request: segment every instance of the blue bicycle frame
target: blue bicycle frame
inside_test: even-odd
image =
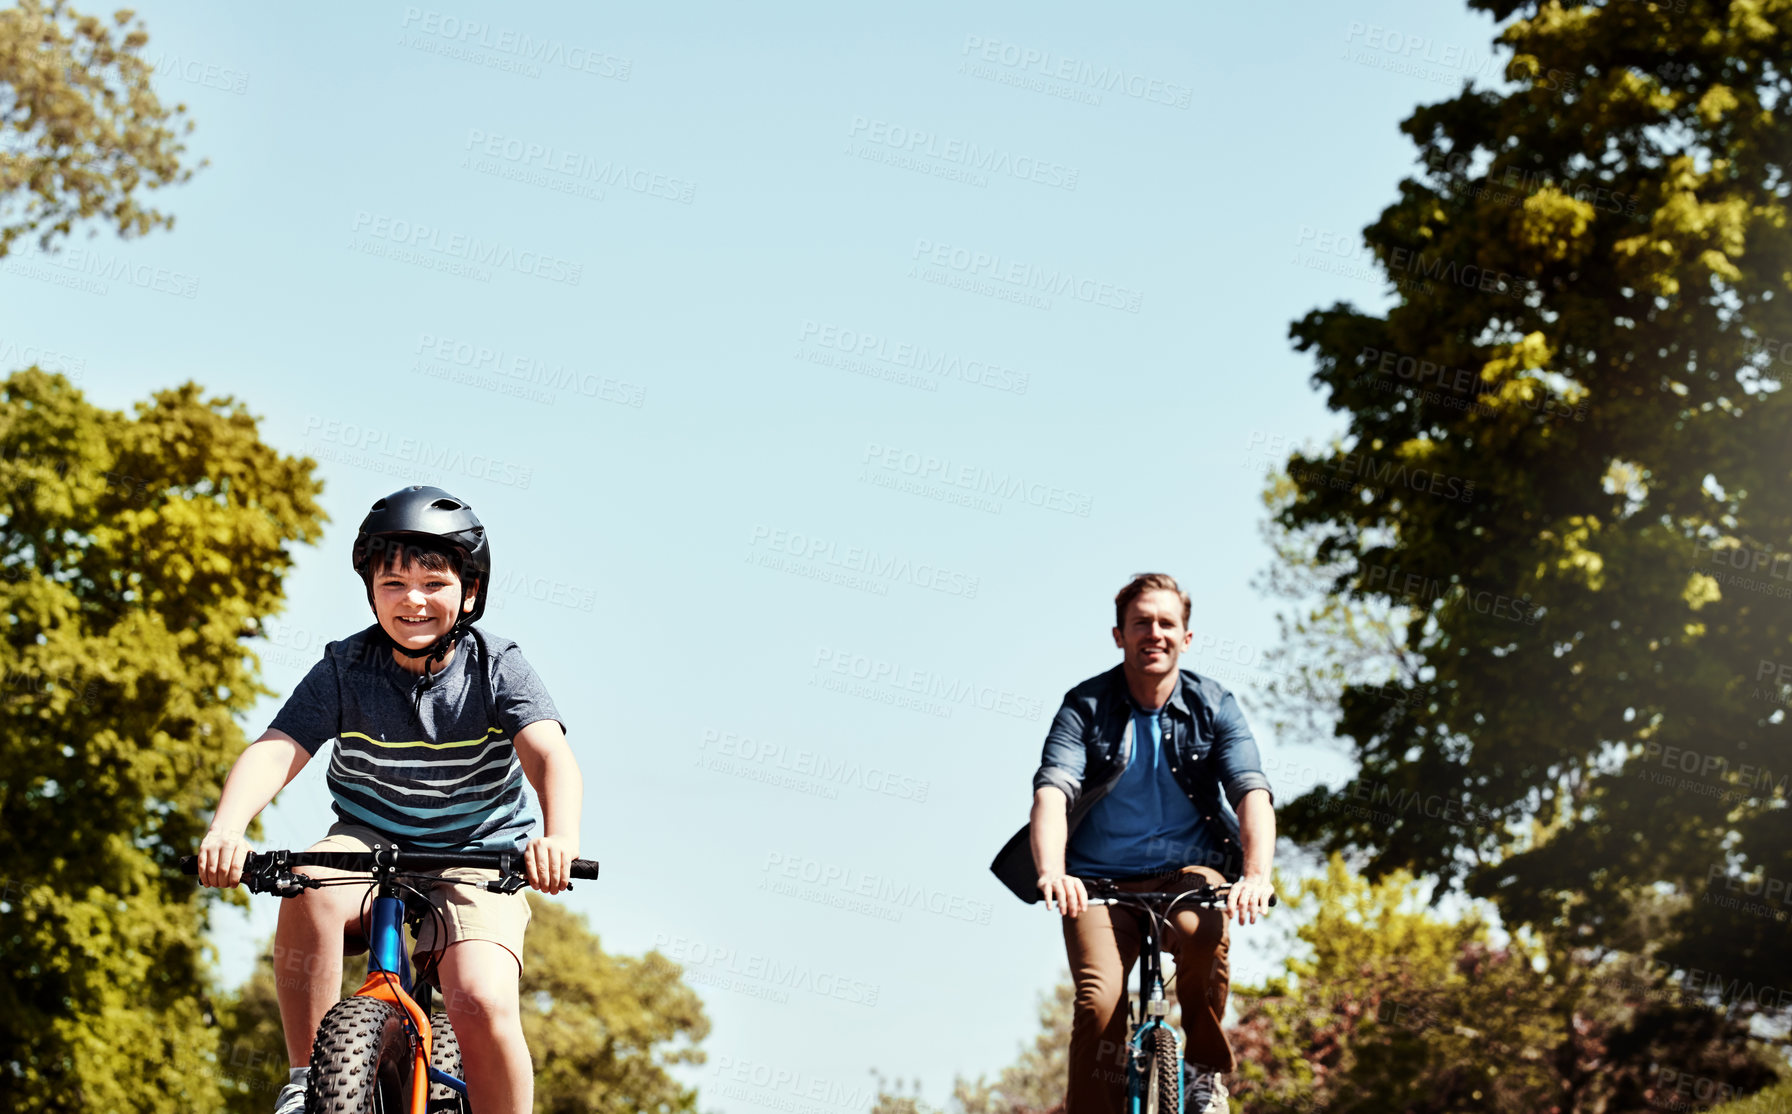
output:
[[[385,891],[397,889],[391,882],[380,884],[380,892],[373,898],[369,936],[369,976],[384,974],[396,976],[400,987],[408,996],[413,989],[413,974],[404,942],[405,903],[399,896]],[[430,1065],[427,1069],[429,1081],[446,1086],[463,1095],[468,1094],[465,1081]],[[421,1038],[413,1027],[409,1016],[400,1012],[406,1030],[414,1041]],[[428,989],[420,1005],[423,1013],[428,1014]]]

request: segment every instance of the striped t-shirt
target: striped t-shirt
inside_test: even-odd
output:
[[[326,778],[337,815],[344,821],[372,828],[406,848],[453,850],[511,850],[522,846],[538,822],[511,739],[533,721],[560,718],[550,696],[513,642],[482,631],[459,641],[450,660],[416,699],[424,679],[399,667],[378,625],[327,646],[323,658],[298,685],[271,724],[315,755],[326,741],[336,739]]]

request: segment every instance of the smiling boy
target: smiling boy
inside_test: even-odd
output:
[[[244,829],[328,740],[337,741],[326,777],[338,820],[312,851],[366,851],[374,842],[417,850],[522,850],[528,883],[549,894],[565,890],[578,849],[582,782],[554,703],[513,642],[475,629],[491,578],[490,544],[470,505],[435,487],[413,486],[376,501],[358,532],[352,558],[378,622],[349,638],[330,644],[261,737],[240,755],[225,785],[213,823],[200,847],[199,875],[207,886],[237,885],[249,850]],[[529,908],[523,893],[497,894],[470,885],[439,885],[430,894],[446,924],[445,940],[436,939],[434,918],[424,918],[416,948],[420,957],[438,952],[443,1002],[460,1045],[471,1108],[486,1114],[527,1114],[533,1103],[532,1065],[521,1027],[518,987]],[[366,947],[360,915],[363,886],[314,888],[282,903],[275,941],[278,997],[292,1071],[276,1102],[276,1114],[296,1114],[303,1109],[314,1033],[339,994],[345,943],[358,953]],[[540,801],[540,832],[524,790],[525,778]],[[338,877],[344,872],[304,867],[317,878]],[[451,877],[481,877],[480,872],[446,871]]]

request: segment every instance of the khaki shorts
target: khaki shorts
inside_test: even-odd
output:
[[[525,931],[532,915],[524,891],[506,895],[467,885],[437,885],[426,891],[447,925],[446,943],[437,943],[435,917],[425,916],[419,925],[415,954],[421,955],[467,940],[483,940],[498,943],[513,954],[521,971]],[[313,852],[370,852],[374,843],[391,844],[391,838],[368,828],[343,822],[333,824],[325,838],[306,849]],[[484,881],[497,879],[498,871],[467,868],[455,868],[438,872],[441,877]],[[365,940],[351,943],[350,955],[366,950]]]

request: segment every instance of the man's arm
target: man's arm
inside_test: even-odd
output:
[[[1073,918],[1086,908],[1088,903],[1086,890],[1081,879],[1065,874],[1068,799],[1063,791],[1052,785],[1045,785],[1035,790],[1030,820],[1029,837],[1033,859],[1038,871],[1038,886],[1049,907]]]
[[[525,850],[525,869],[530,885],[551,895],[565,890],[570,884],[570,863],[579,854],[579,832],[582,804],[582,776],[559,723],[552,719],[541,719],[529,724],[515,734],[513,743],[525,774],[540,801],[543,814],[543,835],[529,842]]]
[[[1276,836],[1276,823],[1269,790],[1259,788],[1248,791],[1238,803],[1243,863],[1242,877],[1233,886],[1228,896],[1228,914],[1236,914],[1239,924],[1244,924],[1247,916],[1253,924],[1258,915],[1267,911],[1269,898],[1273,895],[1271,872]]]
[[[246,827],[304,767],[312,755],[286,733],[270,729],[240,754],[227,778],[212,822],[199,847],[199,879],[205,886],[230,887],[239,884],[247,856],[252,850],[246,840]]]

